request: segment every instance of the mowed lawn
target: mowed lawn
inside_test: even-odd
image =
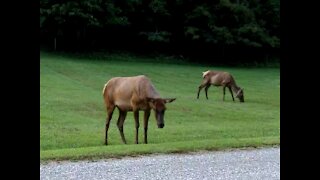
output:
[[[40,67],[40,160],[89,159],[129,156],[142,154],[157,153],[184,152],[200,150],[213,150],[240,147],[253,147],[280,144],[280,68],[232,68],[168,63],[164,64],[148,62],[152,59],[142,59],[125,56],[120,56],[113,55],[99,60],[59,56],[41,52]],[[177,98],[174,102],[167,104],[167,110],[165,114],[165,126],[162,130],[157,128],[154,112],[150,115],[147,145],[143,144],[143,112],[140,113],[139,145],[134,144],[135,129],[132,111],[128,113],[124,126],[124,131],[128,145],[123,144],[116,124],[119,110],[115,110],[109,130],[109,146],[104,145],[106,111],[103,101],[102,90],[105,83],[111,78],[117,76],[130,76],[146,74],[151,80],[162,97]],[[227,88],[225,102],[222,101],[222,88],[210,86],[208,94],[210,100],[206,100],[204,90],[200,93],[200,98],[196,99],[198,87],[202,80],[202,72],[210,69],[228,71],[233,74],[238,85],[244,89],[245,103],[240,103],[237,98],[234,103]]]

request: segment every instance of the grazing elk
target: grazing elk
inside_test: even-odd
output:
[[[200,86],[199,87],[197,98],[199,99],[199,94],[202,88],[205,87],[205,92],[207,100],[208,98],[207,92],[210,86],[210,85],[219,86],[223,86],[223,102],[225,98],[225,89],[227,86],[231,94],[233,101],[234,101],[233,91],[235,94],[236,92],[236,98],[239,98],[240,102],[244,102],[244,93],[243,89],[237,86],[235,81],[233,77],[230,73],[226,72],[218,71],[213,71],[207,70],[209,71],[203,72],[203,80]]]
[[[107,112],[106,124],[105,131],[105,144],[108,145],[108,131],[113,112],[116,106],[119,110],[119,116],[117,124],[123,143],[127,144],[126,143],[123,130],[123,125],[128,111],[133,111],[135,123],[136,133],[135,139],[135,143],[138,144],[139,113],[140,109],[144,111],[144,143],[147,144],[147,138],[148,122],[150,114],[151,109],[153,109],[155,113],[155,117],[157,122],[158,128],[164,128],[164,114],[166,109],[165,104],[171,102],[175,100],[175,98],[161,98],[159,94],[154,87],[151,82],[147,77],[143,75],[138,76],[130,77],[115,77],[111,79],[104,85],[103,92],[104,101],[106,106]]]

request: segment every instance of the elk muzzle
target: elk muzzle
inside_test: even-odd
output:
[[[164,126],[163,122],[162,124],[158,124],[158,128],[163,128]]]

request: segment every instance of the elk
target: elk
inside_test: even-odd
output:
[[[225,90],[227,86],[231,94],[233,101],[234,101],[233,91],[235,94],[236,92],[236,98],[239,98],[240,102],[244,102],[244,93],[243,89],[237,86],[235,81],[233,77],[230,73],[221,71],[213,71],[209,70],[201,73],[203,73],[203,80],[200,86],[199,87],[198,92],[197,99],[199,99],[199,94],[203,87],[204,88],[205,86],[205,92],[207,100],[208,98],[207,91],[211,85],[218,86],[222,86],[223,88],[223,102],[225,99]]]
[[[140,76],[126,77],[115,77],[110,79],[104,86],[103,90],[103,94],[104,102],[106,106],[107,114],[105,130],[105,145],[108,145],[108,131],[111,119],[115,108],[117,107],[119,111],[119,116],[117,124],[123,143],[126,144],[126,141],[123,130],[123,125],[128,111],[133,111],[135,123],[136,132],[135,137],[135,143],[138,144],[139,113],[140,110],[144,111],[144,143],[147,144],[147,137],[148,123],[151,109],[154,109],[155,117],[157,122],[158,128],[164,128],[164,116],[166,108],[166,103],[172,102],[177,98],[161,98],[159,94],[151,82],[149,78],[144,75],[138,75]]]

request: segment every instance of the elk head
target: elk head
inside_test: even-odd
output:
[[[177,98],[147,98],[148,102],[151,103],[151,108],[154,110],[157,123],[159,129],[164,127],[164,116],[166,108],[165,105],[166,103],[170,103],[174,101]]]

